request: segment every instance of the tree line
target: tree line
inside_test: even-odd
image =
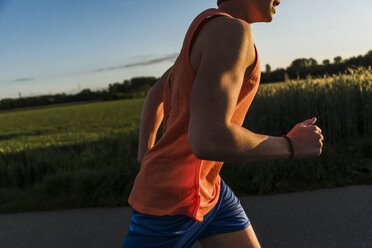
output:
[[[0,100],[0,110],[47,105],[52,104],[57,104],[82,101],[107,101],[112,100],[145,97],[148,91],[156,82],[159,79],[155,77],[136,77],[129,80],[125,80],[121,83],[117,82],[110,84],[107,89],[93,91],[87,88],[82,90],[78,93],[68,95],[64,93],[52,95],[46,95],[30,97],[8,98]],[[281,68],[272,71],[270,65],[266,64],[266,70],[261,75],[261,83],[281,82],[293,79],[302,79],[309,76],[316,77],[321,77],[327,74],[330,75],[340,73],[347,73],[347,68],[361,66],[366,67],[372,65],[372,49],[367,54],[349,58],[344,60],[339,56],[335,57],[332,64],[328,59],[322,61],[322,65],[312,58],[299,58],[292,61],[291,65],[285,69]]]
[[[323,60],[321,65],[313,58],[299,58],[294,60],[286,69],[282,68],[279,68],[273,71],[271,69],[270,65],[266,64],[265,72],[262,72],[261,77],[261,83],[265,83],[280,82],[296,79],[303,79],[310,76],[313,77],[322,77],[325,75],[329,75],[341,73],[347,73],[347,68],[354,67],[367,67],[372,65],[372,49],[364,55],[360,55],[356,57],[352,57],[347,59],[342,59],[342,56],[337,56],[333,59],[333,63],[328,59]]]
[[[76,94],[70,94],[68,95],[64,93],[52,95],[45,95],[30,97],[21,97],[16,99],[12,98],[8,98],[0,100],[0,110],[5,110],[17,108],[29,107],[46,105],[53,104],[58,104],[74,102],[85,101],[107,101],[112,100],[145,97],[148,91],[156,82],[159,79],[155,77],[136,77],[129,80],[125,80],[121,83],[117,82],[109,85],[107,89],[101,90],[93,91],[87,88],[82,90]]]

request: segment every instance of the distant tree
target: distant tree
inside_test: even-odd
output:
[[[271,71],[271,66],[269,64],[265,64],[267,65],[264,67],[266,67],[265,71],[266,73],[270,73]]]
[[[80,95],[88,95],[92,93],[92,91],[88,88],[82,90],[77,94]]]
[[[117,83],[109,84],[109,90],[108,90],[111,95],[113,95],[119,92],[124,93],[128,90],[128,86],[124,85],[120,83],[116,82]]]
[[[366,55],[364,57],[364,63],[363,63],[365,66],[372,65],[372,50],[371,50],[369,51],[368,51]]]
[[[342,57],[340,56],[338,56],[334,58],[334,63],[336,64],[340,64],[342,61]]]
[[[296,71],[302,68],[305,68],[306,66],[306,60],[308,59],[304,58],[300,58],[298,59],[294,59],[296,60],[292,61],[291,65],[288,67]]]
[[[323,60],[322,64],[323,62],[323,65],[329,65],[330,64],[330,60],[328,59],[324,59],[326,60]]]
[[[124,80],[123,83],[124,86],[128,88],[130,87],[131,83],[131,81],[129,80]]]
[[[136,77],[131,79],[131,87],[137,89],[143,86],[144,85],[148,85],[152,86],[156,83],[157,79],[158,78],[152,77]]]
[[[290,68],[296,71],[298,71],[300,69],[306,68],[310,67],[315,66],[318,64],[316,60],[312,58],[306,59],[308,58],[298,58],[300,59],[296,59],[291,63]]]
[[[316,66],[318,65],[318,62],[313,58],[311,58],[307,60],[307,66],[305,67],[309,67]]]

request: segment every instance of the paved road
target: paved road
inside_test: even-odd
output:
[[[372,248],[372,185],[367,185],[286,194],[280,194],[272,196],[256,196],[242,197],[241,202],[256,232],[258,238],[263,248],[355,248]],[[36,212],[0,215],[0,248],[115,248],[120,248],[130,224],[131,210],[127,207],[122,208],[109,208],[77,209],[64,211]],[[202,247],[197,243],[193,248]]]

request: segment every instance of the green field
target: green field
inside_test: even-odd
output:
[[[0,112],[0,213],[87,207],[114,207],[126,205],[128,195],[139,167],[137,163],[138,130],[141,110],[145,98],[136,99],[32,108]],[[268,161],[236,164],[225,163],[221,173],[225,180],[238,195],[301,191],[329,187],[337,187],[356,184],[372,184],[372,69],[357,69],[350,75],[341,75],[318,79],[312,79],[260,86],[243,125],[250,130],[259,133],[277,136],[285,134],[297,123],[314,116],[318,118],[317,125],[323,130],[324,140],[323,154],[317,158],[289,161]],[[162,135],[159,129],[158,138]]]
[[[0,114],[0,124],[2,128],[0,132],[0,152],[7,154],[26,150],[46,148],[52,146],[63,146],[97,141],[103,138],[113,137],[133,131],[137,129],[140,117],[140,111],[145,99],[136,99],[124,101],[103,102],[80,105],[60,106],[61,107],[29,109],[22,111],[10,111]]]

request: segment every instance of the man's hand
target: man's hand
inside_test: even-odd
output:
[[[308,158],[313,157],[319,156],[322,152],[323,142],[324,138],[322,134],[321,135],[322,130],[317,126],[313,124],[318,120],[314,117],[311,119],[309,119],[295,125],[295,126],[287,135],[291,140],[293,144],[294,152],[294,159]]]

